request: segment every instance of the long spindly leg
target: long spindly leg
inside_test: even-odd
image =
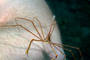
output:
[[[60,46],[60,45],[72,48],[77,49],[79,52],[82,60],[83,60],[82,54],[80,49],[76,47],[71,46],[62,44],[52,43],[52,44]]]
[[[76,59],[72,51],[63,47],[56,45],[57,46],[66,50],[70,52],[71,52],[72,56],[73,56],[74,60],[76,60]]]
[[[39,39],[40,39],[40,38],[30,31],[21,25],[0,25],[0,27],[14,27],[18,26],[22,28],[30,33]]]
[[[52,30],[50,35],[52,35],[54,29],[56,25],[56,21],[55,23]]]
[[[66,56],[65,54],[54,45],[53,45],[56,49],[64,55],[64,56],[63,60],[65,60]]]
[[[55,45],[68,51],[71,52],[72,56],[73,56],[74,60],[76,60],[76,59],[72,51],[61,46],[56,44],[57,43],[52,44]]]
[[[28,57],[28,52],[33,41],[40,41],[44,42],[45,41],[41,40],[32,39],[30,42],[30,43],[25,53]]]
[[[28,19],[17,17],[16,16],[15,20],[18,19],[25,20],[31,22],[37,32],[40,37],[41,41],[42,39],[42,38],[39,32],[33,22],[34,21],[32,21]]]
[[[57,54],[53,48],[50,42],[49,43],[49,44],[53,51],[55,55],[56,56],[52,59],[50,60],[55,60],[57,58]]]
[[[16,18],[15,19],[16,25],[18,25]],[[20,30],[18,26],[17,28],[20,33]]]
[[[44,40],[44,33],[43,32],[41,22],[37,19],[39,18],[33,17],[33,20],[36,19],[40,25],[41,30],[43,37]]]
[[[55,16],[53,16],[51,24],[50,29],[48,33],[49,35],[51,32],[51,31],[54,19],[55,19]]]

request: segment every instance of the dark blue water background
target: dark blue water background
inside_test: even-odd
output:
[[[79,47],[82,52],[82,53],[84,60],[89,60],[90,58],[89,59],[90,53],[90,46],[89,48],[90,44],[90,1],[88,0],[45,0],[49,6],[52,12],[52,13],[56,15],[56,18],[58,25],[59,26],[62,38],[62,40],[63,44],[72,46],[77,47]],[[81,60],[81,58],[79,54],[79,51],[75,49],[64,47],[70,50],[72,50],[72,51],[74,54],[76,58],[76,60]],[[64,49],[66,56],[67,54],[67,60],[74,60],[71,53],[65,50]]]

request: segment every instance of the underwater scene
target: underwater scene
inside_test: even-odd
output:
[[[67,45],[75,47],[80,48],[82,54],[83,60],[89,60],[90,58],[89,59],[90,53],[90,46],[89,48],[90,42],[90,0],[45,0],[49,6],[51,10],[53,13],[54,15],[55,13],[57,24],[58,22],[58,26],[61,34],[62,42],[64,45]],[[76,60],[82,60],[80,54],[80,53],[77,49],[71,48],[64,47],[72,51],[75,56]],[[72,55],[69,51],[65,50],[64,51],[66,55],[66,60],[74,60],[73,56]]]
[[[89,48],[90,42],[90,0],[0,0],[0,60],[89,60],[90,52],[90,46]]]

